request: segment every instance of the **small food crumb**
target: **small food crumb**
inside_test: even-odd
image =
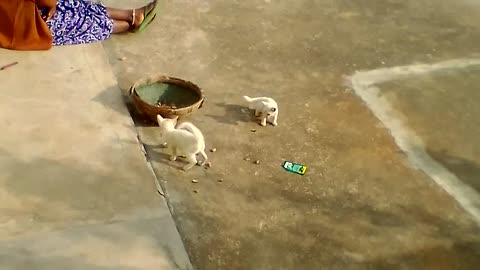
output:
[[[215,148],[213,148],[209,151],[212,152],[216,152],[218,150]]]
[[[249,157],[245,157],[244,160],[246,161],[250,161],[250,158]]]
[[[122,57],[118,58],[118,60],[123,61],[127,59],[126,57]]]
[[[223,182],[225,180],[221,178],[222,179],[218,179],[218,182]]]
[[[254,129],[251,129],[251,132],[256,132],[258,130]]]
[[[195,179],[194,180],[193,178],[192,183],[198,183],[199,181]]]
[[[258,164],[260,163],[260,160],[257,160],[253,163]]]
[[[193,190],[194,193],[198,193],[198,190]]]

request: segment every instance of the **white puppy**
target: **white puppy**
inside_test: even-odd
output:
[[[260,125],[265,126],[267,122],[271,123],[273,126],[277,126],[277,122],[279,110],[278,106],[276,101],[271,98],[267,97],[263,97],[251,98],[247,96],[242,96],[249,104],[249,108],[255,110],[255,116],[260,119]]]
[[[176,129],[175,127],[177,123],[177,118],[171,119],[157,115],[157,120],[160,127],[161,135],[164,145],[166,144],[172,154],[170,157],[170,161],[175,161],[178,156],[185,156],[188,164],[183,167],[183,170],[188,170],[198,163],[203,164],[197,161],[196,154],[200,153],[203,157],[205,162],[208,158],[205,152],[205,144],[204,137],[201,131],[191,123],[187,122],[181,123]]]

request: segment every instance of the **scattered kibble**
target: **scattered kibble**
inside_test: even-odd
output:
[[[258,130],[254,129],[251,129],[251,132],[256,132]]]
[[[128,58],[124,57],[121,57],[117,60],[124,61]]]
[[[217,182],[223,182],[225,180],[222,178],[217,180],[219,181]]]
[[[259,164],[260,162],[260,160],[256,160],[255,162],[254,160],[254,164]]]
[[[194,193],[198,193],[198,190],[193,190]]]
[[[250,158],[249,157],[245,157],[244,160],[246,161],[250,161]]]
[[[192,183],[198,183],[199,181],[195,179],[194,180],[193,178]]]
[[[209,151],[212,152],[216,152],[218,150],[215,148],[213,148]]]

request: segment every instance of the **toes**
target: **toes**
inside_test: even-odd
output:
[[[155,6],[155,2],[157,1],[153,1],[149,3],[147,7],[147,12],[151,12],[154,8]],[[145,13],[144,15],[146,15]]]

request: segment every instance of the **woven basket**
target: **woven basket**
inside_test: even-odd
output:
[[[158,113],[165,118],[171,118],[189,115],[190,114],[196,111],[203,106],[204,100],[203,91],[196,85],[194,83],[173,77],[161,76],[155,76],[137,81],[130,87],[129,94],[132,99],[136,109],[150,120],[156,122]],[[198,95],[198,101],[189,106],[180,108],[172,108],[171,106],[163,105],[152,105],[142,100],[136,91],[136,87],[147,84],[152,84],[155,83],[164,83],[176,85],[193,92]]]

